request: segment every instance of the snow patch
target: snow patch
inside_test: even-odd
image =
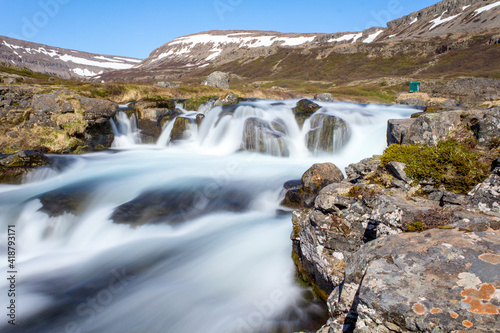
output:
[[[362,35],[362,33],[357,33],[359,34],[350,34],[344,35],[340,37],[332,39],[331,39],[327,42],[339,42],[352,40],[352,43],[355,43]]]
[[[383,30],[380,30],[368,36],[368,38],[367,38],[362,42],[365,43],[370,43],[374,41],[382,32],[383,34]]]
[[[462,11],[463,11],[469,7],[471,6],[469,5],[464,6],[462,7]]]
[[[213,44],[213,45],[210,51],[214,53],[207,57],[211,60],[218,56],[222,51],[224,45],[229,44],[237,44],[241,47],[245,47],[252,48],[270,46],[276,43],[280,43],[285,46],[297,46],[314,40],[317,36],[307,37],[303,36],[295,37],[260,36],[241,36],[252,33],[234,33],[236,34],[222,35],[218,35],[202,34],[190,36],[180,37],[167,44],[167,46],[179,46],[183,48],[179,49],[171,49],[168,51],[158,55],[153,61],[154,62],[169,56],[176,56],[191,52],[192,48],[200,44]]]
[[[101,71],[98,73],[93,72],[87,69],[76,68],[71,70],[73,71],[73,72],[80,76],[88,77],[92,77],[103,73],[103,71]]]
[[[488,11],[498,6],[500,6],[500,1],[498,1],[494,3],[480,8],[476,10],[475,11],[475,15],[477,15],[483,12]]]
[[[429,28],[429,31],[442,24],[450,21],[462,14],[460,13],[458,14],[444,19],[442,18],[445,14],[448,11],[446,11],[442,13],[441,16],[435,19],[430,21],[429,23],[433,23],[433,26]]]
[[[415,18],[415,19],[410,22],[410,26],[411,25],[417,22],[418,21],[418,17]]]
[[[72,62],[78,64],[99,67],[103,68],[120,69],[128,69],[134,66],[133,64],[116,63],[110,62],[103,62],[95,61],[78,57],[77,57],[70,55],[61,55],[60,54],[59,59],[65,62]]]

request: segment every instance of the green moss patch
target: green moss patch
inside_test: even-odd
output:
[[[399,145],[395,144],[388,147],[381,158],[382,163],[385,165],[392,161],[402,162],[406,164],[406,172],[408,176],[419,181],[425,179],[432,179],[439,185],[444,185],[447,190],[458,193],[467,193],[477,184],[481,182],[487,177],[488,171],[488,165],[481,162],[481,155],[468,146],[453,139],[443,141],[439,142],[437,146],[405,145]]]

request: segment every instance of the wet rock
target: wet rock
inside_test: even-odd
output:
[[[212,212],[222,211],[239,212],[246,210],[251,201],[251,195],[242,190],[226,187],[222,187],[213,195],[207,195],[202,185],[195,188],[182,188],[153,190],[142,193],[134,199],[116,208],[111,217],[114,222],[128,224],[135,226],[142,225],[148,223],[162,223],[175,224],[194,219]]]
[[[499,231],[488,230],[480,233],[467,233],[454,230],[439,230],[435,229],[418,234],[402,234],[394,235],[363,245],[360,250],[347,260],[343,288],[338,287],[330,296],[328,303],[332,317],[330,326],[334,333],[341,327],[348,331],[363,332],[404,332],[408,331],[431,332],[449,332],[471,328],[480,331],[488,331],[496,326],[500,303],[496,296],[499,292],[500,278],[496,267],[499,261],[500,235]]]
[[[211,73],[201,84],[203,85],[210,86],[223,89],[229,89],[229,82],[230,78],[228,74],[223,72],[218,71]]]
[[[242,149],[251,151],[264,153],[275,156],[281,156],[285,157],[289,155],[289,153],[284,135],[272,129],[269,123],[259,118],[252,118],[254,117],[246,119],[244,126],[242,142]]]
[[[308,149],[313,152],[323,151],[332,152],[338,151],[347,143],[350,138],[350,132],[347,124],[343,119],[333,116],[325,114],[316,114],[311,119],[311,130],[307,133],[306,140]]]
[[[203,114],[199,114],[197,115],[196,116],[196,123],[198,127],[200,127],[202,122],[205,117],[205,115]]]
[[[387,133],[387,145],[396,144],[402,144],[404,140],[404,137],[408,131],[410,127],[415,121],[415,119],[412,118],[408,119],[392,119],[388,120]]]
[[[175,102],[169,99],[155,99],[147,98],[137,101],[134,105],[134,107],[139,113],[142,117],[144,110],[151,109],[170,109],[172,110],[176,108]]]
[[[314,99],[323,102],[330,102],[334,101],[334,98],[332,94],[328,93],[319,93],[314,96]]]
[[[319,105],[307,99],[303,99],[298,101],[295,108],[293,108],[293,112],[295,116],[297,122],[300,128],[304,124],[305,120],[309,118],[313,113],[317,111],[320,107]]]
[[[76,215],[82,212],[88,204],[88,201],[91,197],[92,191],[96,188],[96,184],[78,183],[55,189],[57,190],[46,192],[38,197],[42,205],[40,211],[48,214],[49,216],[54,217],[69,213]]]
[[[278,118],[274,120],[271,123],[272,128],[276,131],[286,135],[287,133],[288,135],[288,130],[286,125],[284,121],[281,119]]]
[[[39,152],[31,150],[25,150],[9,155],[0,155],[0,183],[15,184],[21,183],[24,176],[27,173],[38,167],[47,166],[51,164],[50,159],[43,154]]]
[[[180,116],[176,118],[175,119],[174,125],[173,127],[170,136],[170,141],[174,142],[176,141],[189,139],[190,135],[189,130],[191,124],[196,123],[196,119],[194,119]]]

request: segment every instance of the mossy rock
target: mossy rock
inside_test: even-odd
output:
[[[198,111],[199,107],[203,104],[207,102],[213,101],[214,97],[212,96],[203,96],[201,97],[190,98],[184,102],[184,109],[188,111]]]
[[[299,127],[302,127],[306,119],[307,119],[319,109],[321,108],[319,105],[307,99],[303,99],[298,101],[295,108],[293,108],[293,112],[294,114]]]
[[[185,133],[189,128],[192,123],[196,121],[192,119],[184,117],[176,117],[175,122],[170,135],[170,139],[172,142],[186,139],[186,133]]]

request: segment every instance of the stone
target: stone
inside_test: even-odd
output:
[[[480,142],[478,143],[490,144],[493,139],[500,140],[500,108],[496,108],[485,113],[476,123],[471,126],[471,130],[474,132],[475,138]]]
[[[171,88],[179,87],[179,84],[168,82],[160,81],[159,83],[158,81],[156,85],[160,87]]]
[[[319,93],[314,96],[314,99],[323,102],[330,102],[334,101],[334,98],[332,94],[328,93]]]
[[[332,315],[332,323],[339,324],[349,331],[370,332],[408,331],[433,332],[449,332],[472,328],[478,331],[489,331],[497,326],[500,302],[498,298],[500,279],[497,266],[500,261],[500,231],[490,229],[477,233],[469,233],[456,230],[446,230],[434,229],[422,233],[393,235],[365,244],[352,256],[347,260],[343,288],[337,287],[327,301]]]
[[[320,190],[330,184],[335,183],[341,182],[344,178],[344,176],[339,168],[335,164],[331,163],[319,163],[312,166],[303,174],[301,179],[304,196],[304,203],[308,206],[312,206],[313,203]]]
[[[230,78],[228,74],[223,72],[217,71],[212,73],[202,82],[202,85],[215,87],[218,88],[225,89],[229,89],[229,82]]]
[[[239,99],[234,93],[230,92],[229,92],[222,96],[214,102],[213,106],[232,105],[238,104],[239,103]]]
[[[450,111],[448,112],[426,114],[419,116],[410,126],[401,143],[406,144],[436,145],[439,141],[447,139],[453,132],[459,128],[461,120],[460,117],[462,112],[458,111]]]
[[[416,120],[412,118],[407,119],[392,119],[388,120],[387,133],[387,145],[396,144],[402,144],[405,136],[410,127]]]
[[[386,168],[394,177],[407,183],[407,184],[411,184],[412,183],[412,179],[407,176],[405,170],[406,166],[404,163],[392,161],[388,163],[387,162]]]
[[[243,132],[242,149],[249,151],[259,152],[275,156],[282,156],[284,157],[289,156],[289,152],[284,135],[282,133],[274,131],[268,122],[259,118],[250,117],[245,122]]]
[[[481,183],[475,186],[473,190],[468,193],[471,201],[471,205],[476,209],[484,213],[489,214],[500,216],[500,172],[494,172],[485,180]]]
[[[330,152],[336,152],[342,149],[349,140],[351,135],[348,125],[343,119],[331,115],[323,114],[313,115],[310,121],[311,123],[311,130],[307,133],[306,138],[307,147],[311,152],[315,153],[323,151]]]
[[[296,107],[293,108],[293,112],[295,116],[297,123],[301,128],[305,121],[307,119],[318,110],[321,109],[319,105],[307,99],[302,99],[297,102]]]
[[[189,139],[189,129],[191,124],[196,123],[196,120],[191,118],[186,117],[178,116],[175,120],[170,136],[170,141],[172,142]]]
[[[0,183],[13,184],[20,184],[25,174],[37,167],[47,166],[51,165],[51,160],[46,156],[38,151],[28,150],[20,151],[16,153],[8,155],[0,155]]]
[[[361,179],[367,176],[368,174],[373,173],[381,166],[381,161],[375,157],[379,156],[372,156],[374,157],[364,159],[359,162],[348,165],[345,169],[346,174],[347,178],[350,182],[355,183]]]

